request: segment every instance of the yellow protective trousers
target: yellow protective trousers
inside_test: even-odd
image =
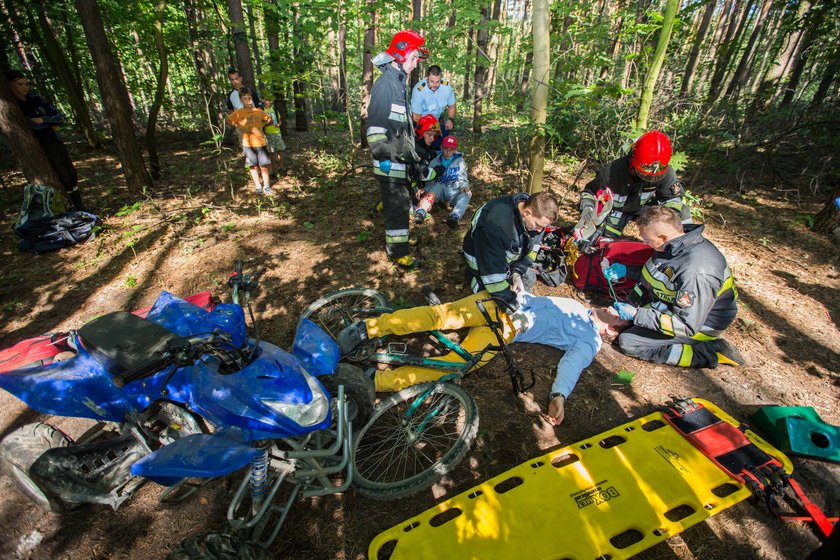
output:
[[[476,300],[486,300],[484,304],[491,318],[495,319],[497,306],[486,291],[482,291],[456,301],[435,306],[423,306],[401,310],[374,318],[365,320],[369,339],[389,335],[399,336],[435,330],[446,331],[472,327],[460,345],[471,354],[484,350],[488,345],[497,345],[498,341],[476,304]],[[396,391],[418,383],[435,380],[445,375],[445,371],[414,366],[401,366],[395,369],[378,371],[375,377],[375,388],[377,392],[388,391]],[[499,312],[499,317],[502,323],[502,335],[506,342],[510,342],[516,336],[516,330],[507,314]],[[429,359],[450,362],[466,362],[463,358],[453,351],[444,355]],[[496,352],[486,352],[472,371],[483,366],[495,356]]]

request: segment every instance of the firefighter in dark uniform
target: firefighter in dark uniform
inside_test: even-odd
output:
[[[742,365],[744,360],[737,348],[719,336],[734,321],[737,311],[737,291],[732,274],[723,255],[703,234],[704,225],[683,225],[678,214],[670,208],[658,206],[645,209],[637,221],[641,238],[656,251],[642,269],[642,278],[631,293],[631,303],[614,303],[621,318],[633,321],[633,325],[619,336],[619,347],[628,355],[652,362],[692,368],[715,368],[719,364]]]
[[[684,190],[673,169],[668,164],[672,154],[670,139],[661,132],[654,130],[644,134],[635,141],[628,155],[618,159],[601,168],[594,179],[586,185],[580,199],[581,218],[575,229],[584,227],[587,222],[595,219],[596,209],[596,198],[599,192],[609,187],[613,194],[614,200],[612,210],[605,221],[602,236],[608,238],[615,238],[621,235],[628,222],[638,216],[645,205],[658,204],[672,208],[680,214],[682,223],[691,224],[690,209],[681,202]]]
[[[415,150],[414,133],[407,100],[406,81],[409,74],[429,52],[423,47],[424,39],[418,32],[408,30],[395,33],[388,49],[374,57],[373,62],[382,73],[373,86],[368,107],[367,140],[371,150],[373,172],[379,182],[382,200],[385,226],[385,242],[387,256],[401,268],[408,271],[418,269],[421,261],[409,255],[409,215],[411,207],[411,197],[409,191],[409,168],[419,160]]]
[[[425,186],[428,181],[432,181],[446,172],[443,165],[439,164],[431,166],[432,161],[438,156],[439,150],[433,146],[441,133],[440,123],[437,118],[429,113],[421,117],[416,125],[416,150],[419,160],[410,170],[411,192],[415,200],[415,223],[422,224],[426,219],[435,201],[434,194],[425,192]]]
[[[463,243],[463,250],[467,266],[466,272],[473,293],[483,289],[506,304],[510,312],[515,311],[520,306],[516,295],[532,286],[536,279],[533,266],[544,229],[558,218],[558,205],[556,199],[548,192],[540,192],[531,197],[524,193],[502,196],[488,202],[476,211]]]

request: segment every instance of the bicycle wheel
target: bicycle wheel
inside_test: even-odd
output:
[[[466,455],[477,432],[479,421],[477,406],[472,396],[462,388],[449,382],[431,382],[412,386],[390,396],[377,407],[371,420],[358,434],[354,443],[353,458],[355,469],[353,483],[361,495],[377,499],[395,499],[411,495],[428,487],[456,467]]]
[[[386,297],[376,290],[364,288],[351,288],[330,293],[312,303],[302,314],[297,326],[299,330],[302,319],[309,319],[326,331],[333,339],[337,339],[338,334],[342,329],[356,321],[375,316],[391,311]]]

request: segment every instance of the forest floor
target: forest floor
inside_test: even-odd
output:
[[[255,197],[238,151],[228,150],[220,157],[191,137],[164,137],[160,150],[167,175],[152,197],[134,206],[114,157],[71,145],[86,203],[102,218],[103,230],[85,245],[39,256],[18,253],[11,229],[20,203],[22,177],[6,161],[0,199],[0,285],[1,349],[41,333],[77,328],[97,314],[149,306],[162,289],[182,296],[207,289],[227,298],[225,283],[235,259],[245,259],[250,270],[266,270],[254,305],[264,339],[289,348],[297,318],[309,303],[332,290],[354,286],[375,287],[402,306],[422,303],[421,285],[432,284],[444,301],[464,295],[459,251],[465,228],[453,232],[443,224],[444,212],[436,209],[435,222],[418,228],[425,269],[405,276],[385,261],[381,217],[369,214],[379,192],[367,169],[346,173],[346,141],[338,132],[290,134],[289,173],[275,181],[276,198]],[[565,423],[554,430],[535,413],[534,404],[544,406],[560,351],[520,344],[514,351],[523,369],[538,372],[532,398],[514,398],[499,359],[463,383],[479,402],[481,430],[466,460],[440,483],[414,497],[392,502],[371,501],[350,490],[339,495],[299,500],[272,549],[274,557],[297,559],[364,559],[373,536],[451,496],[550,450],[579,441],[658,409],[673,395],[704,397],[743,421],[763,405],[813,406],[826,422],[840,426],[840,274],[837,245],[808,231],[800,215],[817,212],[820,201],[804,185],[799,193],[767,182],[744,186],[733,175],[716,177],[689,167],[683,176],[704,178],[688,187],[704,200],[707,236],[724,252],[737,278],[742,311],[726,333],[748,360],[746,367],[693,370],[654,365],[631,359],[607,346],[584,373],[567,406]],[[0,478],[0,558],[41,559],[158,559],[186,537],[225,528],[225,509],[238,476],[203,487],[191,500],[172,506],[157,502],[162,488],[150,482],[116,512],[104,506],[78,508],[65,517],[43,512],[19,495],[6,477]],[[781,522],[760,505],[743,502],[637,556],[646,559],[802,559],[819,544],[803,524]],[[468,216],[481,202],[524,186],[525,172],[513,163],[512,150],[486,151],[463,137],[475,197]],[[813,501],[835,516],[840,510],[840,467],[823,462],[794,457],[795,472]],[[575,220],[577,192],[593,171],[549,162],[545,184],[562,200],[562,223]],[[0,438],[24,423],[47,420],[74,437],[87,427],[81,420],[43,417],[5,392],[0,395]],[[536,293],[589,300],[566,284],[553,290],[539,285]],[[615,376],[622,368],[636,374],[630,384],[616,383]],[[541,515],[551,516],[552,503],[546,503]],[[225,160],[229,175],[218,169]],[[360,153],[356,166],[368,160]]]

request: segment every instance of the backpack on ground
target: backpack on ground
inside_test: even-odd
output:
[[[63,194],[57,192],[53,187],[42,184],[30,183],[25,186],[23,200],[19,217],[15,225],[15,229],[24,225],[31,220],[36,220],[56,216],[66,212],[69,208],[66,200]]]
[[[39,254],[57,250],[84,242],[94,236],[94,228],[98,219],[95,215],[85,212],[73,210],[55,216],[43,217],[36,219],[30,219],[15,228],[15,233],[21,240],[18,245],[19,251]]]
[[[617,298],[625,300],[640,278],[642,269],[654,252],[653,248],[642,242],[625,240],[610,241],[606,239],[600,239],[596,245],[597,249],[592,253],[579,253],[571,269],[571,281],[579,290],[591,290],[609,293],[609,285],[604,274],[604,269],[608,268],[613,264],[619,263],[626,267],[626,275],[611,284]]]

